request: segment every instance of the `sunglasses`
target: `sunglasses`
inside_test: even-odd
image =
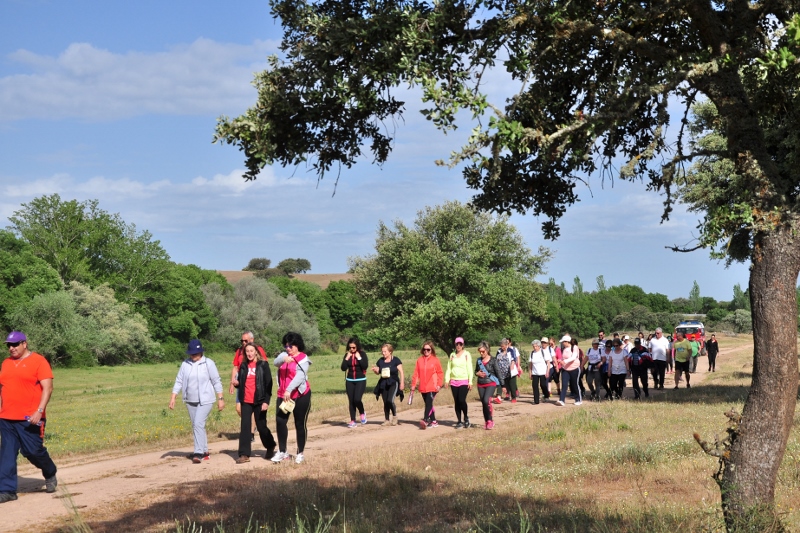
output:
[[[249,342],[248,340],[244,339],[243,340],[242,338],[241,343],[245,344]]]
[[[348,347],[351,350],[353,350],[357,349],[357,346],[352,345]]]
[[[18,341],[20,342],[8,343],[7,342],[7,347],[18,347],[25,341]]]
[[[423,348],[422,351],[425,352],[430,352],[432,351],[431,348]]]

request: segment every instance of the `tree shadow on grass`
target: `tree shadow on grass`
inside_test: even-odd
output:
[[[251,471],[227,478],[179,485],[169,500],[155,503],[107,521],[87,521],[94,532],[111,532],[174,529],[179,522],[184,530],[216,531],[220,523],[224,532],[245,531],[250,523],[253,531],[297,531],[297,517],[313,525],[332,518],[332,532],[347,531],[354,533],[378,531],[432,532],[465,531],[498,532],[527,531],[531,533],[564,532],[673,533],[678,530],[696,530],[713,518],[700,512],[643,506],[631,501],[630,509],[610,511],[604,503],[566,497],[545,499],[532,496],[514,497],[508,494],[499,494],[490,487],[469,487],[462,477],[457,487],[435,475],[403,473],[353,471],[349,476],[305,477],[290,479],[271,479],[268,469]],[[497,475],[514,475],[499,470]]]
[[[687,390],[685,384],[683,381],[679,389],[675,390],[665,385],[665,390],[660,394],[652,394],[647,401],[654,402],[677,404],[692,403],[720,404],[741,403],[745,401],[749,390],[749,386],[733,385],[722,385],[714,383],[700,383]]]

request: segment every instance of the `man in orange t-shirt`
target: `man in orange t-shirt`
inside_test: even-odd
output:
[[[17,500],[17,455],[21,452],[33,465],[42,470],[45,480],[45,490],[49,493],[55,492],[57,485],[56,473],[57,469],[44,446],[44,437],[46,417],[45,409],[53,391],[53,374],[48,361],[41,355],[29,350],[26,335],[18,331],[12,331],[5,341],[10,354],[0,368],[0,503]]]

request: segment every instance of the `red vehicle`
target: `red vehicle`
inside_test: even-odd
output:
[[[705,329],[702,322],[695,320],[689,320],[683,321],[675,328],[675,335],[679,332],[683,333],[687,340],[695,340],[699,342],[701,351],[705,349]]]

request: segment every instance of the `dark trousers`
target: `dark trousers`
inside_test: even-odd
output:
[[[690,372],[695,374],[696,370],[697,364],[699,356],[692,356],[690,360],[691,365],[690,366]]]
[[[22,456],[29,460],[31,464],[40,469],[45,479],[56,475],[57,469],[43,443],[45,427],[44,419],[41,426],[32,425],[26,421],[0,419],[0,493],[17,493],[17,455],[21,452]]]
[[[517,395],[517,376],[508,376],[503,381],[503,385],[506,390],[507,397],[502,399],[516,399]]]
[[[270,430],[267,425],[267,410],[261,410],[261,404],[241,403],[241,428],[240,432],[238,454],[246,456],[251,456],[251,442],[250,438],[253,431],[252,424],[251,415],[255,414],[255,424],[258,431],[261,442],[265,449],[272,450],[276,447],[276,443]]]
[[[654,384],[654,388],[663,388],[664,384],[667,365],[667,361],[653,360],[654,366],[652,370]]]
[[[618,399],[622,396],[626,380],[627,374],[612,374],[610,378],[610,386],[611,390]]]
[[[545,399],[549,398],[549,389],[547,381],[547,377],[543,375],[532,375],[532,384],[533,388],[534,404],[540,404],[540,390]]]
[[[466,385],[456,387],[450,386],[454,401],[454,406],[458,422],[462,422],[462,413],[465,421],[468,420],[468,413],[467,396],[470,388]]]
[[[435,392],[425,392],[421,393],[423,398],[425,409],[423,418],[426,422],[430,422],[436,420],[435,413],[435,409],[433,405],[434,400],[437,393]]]
[[[645,397],[649,397],[648,386],[648,374],[646,368],[637,368],[635,367],[631,369],[632,379],[632,383],[636,399],[639,398],[642,390],[644,393]],[[641,390],[639,383],[641,380]]]
[[[715,368],[716,354],[713,354],[709,353],[708,356],[709,367],[709,371],[715,371]]]
[[[497,387],[494,385],[484,387],[478,387],[478,393],[482,405],[484,420],[487,422],[492,420],[493,408],[491,402]]]
[[[396,411],[395,398],[397,393],[398,383],[396,382],[392,386],[387,389],[384,389],[381,393],[383,399],[385,419],[389,421],[390,414],[396,417]]]
[[[292,413],[294,417],[297,445],[297,453],[303,453],[304,448],[307,438],[307,420],[311,405],[311,390],[304,395],[300,396],[295,400],[295,407]],[[280,410],[280,406],[283,402],[283,398],[278,398],[276,404],[276,432],[278,436],[279,450],[285,454],[287,450],[288,428],[288,422],[290,414]]]
[[[607,372],[602,372],[601,370],[600,379],[602,388],[605,390],[605,397],[607,398],[611,397],[612,394],[610,386],[610,379]]]
[[[365,412],[364,406],[362,400],[363,395],[366,389],[366,380],[356,381],[352,381],[346,380],[346,391],[348,399],[349,412],[351,421],[356,421],[356,408],[360,414],[364,414]]]
[[[573,396],[576,398],[576,401],[582,401],[582,397],[578,385],[580,370],[581,369],[577,368],[572,370],[568,370],[562,369],[561,374],[562,380],[560,396],[560,401],[565,402],[568,386]]]

